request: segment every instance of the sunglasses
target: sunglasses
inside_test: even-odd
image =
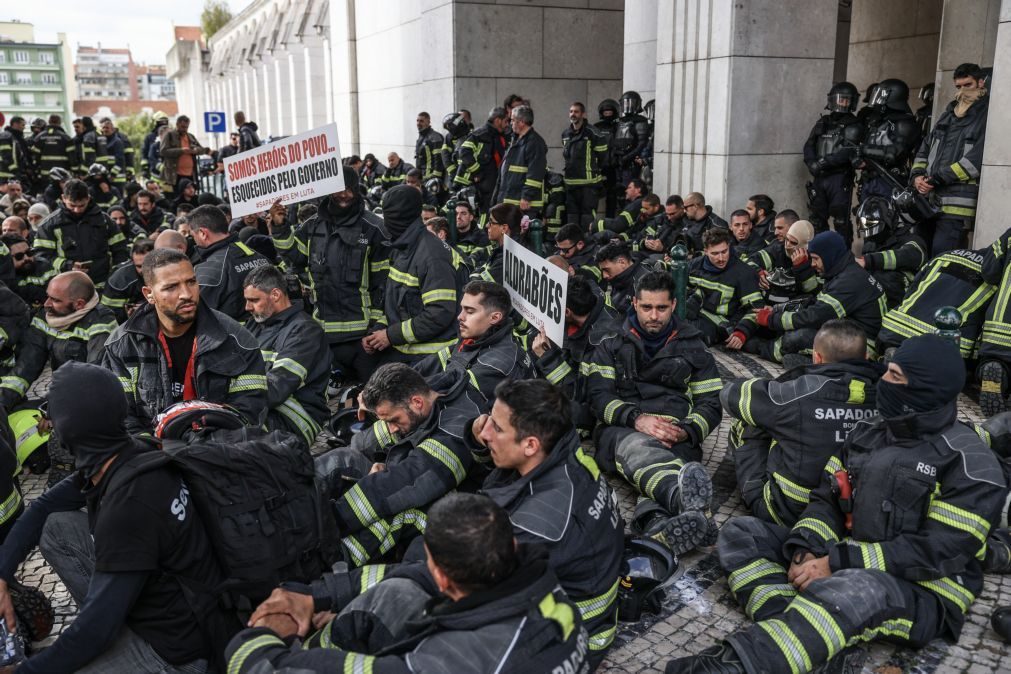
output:
[[[34,249],[29,251],[14,253],[13,252],[12,256],[15,261],[20,261],[26,257],[32,257],[35,253]]]

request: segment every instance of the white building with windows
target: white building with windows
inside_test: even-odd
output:
[[[71,68],[70,54],[65,35],[60,32],[57,43],[40,43],[35,41],[33,24],[14,21],[10,22],[0,22],[0,111],[7,118],[17,115],[29,121],[37,117],[47,118],[52,114],[60,114],[63,118],[65,125],[69,125],[70,103],[73,99],[75,89]]]

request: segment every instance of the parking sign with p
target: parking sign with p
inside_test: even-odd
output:
[[[224,112],[205,112],[204,117],[205,131],[208,133],[224,133],[226,130],[226,123],[227,119]]]

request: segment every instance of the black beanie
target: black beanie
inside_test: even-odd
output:
[[[421,191],[410,185],[399,185],[386,192],[382,199],[382,213],[385,224],[393,239],[399,238],[415,221],[420,221],[423,199]]]
[[[819,256],[822,260],[824,269],[827,271],[834,268],[840,259],[845,256],[848,250],[845,241],[841,235],[834,231],[826,231],[818,234],[808,243],[808,253]]]
[[[892,359],[902,370],[909,382],[905,389],[908,395],[907,407],[917,411],[928,411],[940,408],[955,401],[965,384],[965,365],[959,350],[951,340],[936,335],[929,334],[906,339],[895,352]]]
[[[121,383],[111,371],[94,364],[69,361],[54,371],[48,395],[48,412],[55,431],[74,456],[75,467],[87,480],[97,474],[106,460],[132,446],[132,441],[126,430],[127,400]]]

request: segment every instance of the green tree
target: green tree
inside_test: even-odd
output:
[[[127,136],[134,150],[134,170],[135,174],[139,173],[142,149],[145,136],[153,129],[154,125],[151,115],[145,112],[117,118],[115,123],[118,130]]]
[[[226,0],[205,0],[204,8],[201,14],[201,21],[202,31],[205,39],[209,40],[217,31],[231,20],[233,16],[227,4]]]

